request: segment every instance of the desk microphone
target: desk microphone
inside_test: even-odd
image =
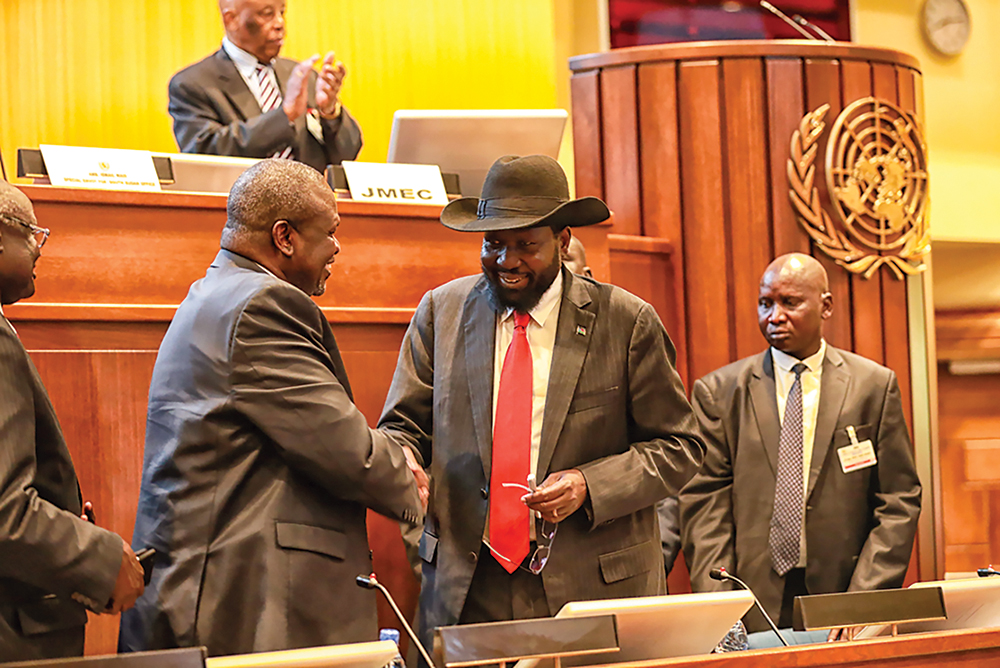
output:
[[[435,664],[411,627],[406,620],[397,606],[393,598],[386,588],[378,582],[373,572],[371,576],[360,575],[356,577],[356,584],[360,587],[367,589],[378,589],[384,596],[389,603],[394,613],[405,629],[409,637],[418,649],[422,657],[427,663],[428,667],[434,668]]]
[[[785,647],[789,646],[770,617],[759,602],[756,596],[747,584],[735,576],[727,572],[725,568],[715,568],[710,570],[709,574],[712,579],[720,581],[728,580],[733,582],[743,589],[749,592],[753,597],[754,603],[781,642]]]
[[[810,28],[828,42],[835,42],[836,40],[832,36],[817,25],[809,21],[800,15],[796,14],[791,17],[796,23],[805,28],[806,27]]]
[[[760,0],[759,5],[776,16],[793,28],[809,40],[819,41],[816,36],[808,32],[790,18],[783,12],[770,3],[765,0]]]

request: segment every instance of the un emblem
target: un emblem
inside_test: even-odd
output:
[[[836,225],[820,202],[819,189],[816,185],[816,160],[829,106],[825,105],[806,115],[793,135],[788,170],[791,202],[802,227],[821,249],[847,270],[869,278],[884,264],[899,278],[925,269],[923,258],[930,250],[927,210],[929,198],[925,147],[918,122],[913,115],[886,101],[870,97],[855,101],[846,107],[833,124],[828,138],[825,164],[826,190],[837,219]]]

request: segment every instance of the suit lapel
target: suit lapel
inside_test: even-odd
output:
[[[219,88],[242,117],[241,121],[261,115],[260,106],[233,62],[221,47],[215,54],[216,72]]]
[[[843,369],[844,361],[838,350],[828,345],[824,360],[816,425],[806,498],[811,494],[826,458],[833,439],[834,433],[846,396],[851,376]]]
[[[569,271],[563,270],[563,277],[565,284],[563,297],[561,301],[555,342],[550,372],[537,465],[537,474],[540,483],[547,473],[558,438],[561,433],[588,351],[598,310],[593,304],[586,283],[576,280]]]
[[[463,315],[463,333],[465,341],[465,363],[475,435],[486,478],[490,480],[492,443],[492,401],[496,320],[497,315],[486,294],[486,279],[482,278],[470,292],[466,300]]]
[[[766,454],[772,473],[776,475],[780,434],[780,421],[777,408],[775,376],[773,361],[769,348],[756,359],[752,371],[752,378],[750,384],[750,395],[761,441]]]

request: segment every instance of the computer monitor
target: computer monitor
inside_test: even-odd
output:
[[[1000,627],[1000,577],[989,577],[912,583],[911,588],[940,587],[943,597],[947,619],[898,624],[898,633],[904,634],[993,627]],[[856,637],[862,638],[888,634],[890,630],[888,626],[876,625],[864,628]]]
[[[568,115],[563,109],[542,109],[538,110],[397,110],[394,116],[387,159],[388,163],[429,164],[438,165],[442,171],[459,174],[461,192],[463,196],[479,197],[489,167],[501,156],[543,154],[557,159]]]
[[[160,182],[162,190],[216,193],[228,194],[233,184],[243,171],[260,161],[260,159],[183,153],[152,153],[154,158],[168,158],[172,169],[173,183]]]
[[[617,620],[620,652],[566,658],[561,661],[564,666],[595,665],[632,661],[653,660],[710,653],[733,626],[753,605],[753,596],[748,591],[735,591],[643,597],[566,603],[557,614],[556,618],[614,614]],[[546,661],[520,661],[514,668],[545,668]]]
[[[383,668],[398,654],[398,647],[392,640],[358,643],[281,651],[265,652],[209,658],[206,662],[206,668]]]

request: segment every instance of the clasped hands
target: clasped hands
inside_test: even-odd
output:
[[[332,118],[337,116],[340,110],[339,94],[346,72],[346,67],[343,62],[336,60],[334,52],[330,50],[322,60],[315,88],[315,98],[318,112],[322,117]],[[283,109],[292,123],[308,111],[309,76],[320,57],[318,53],[297,64],[288,80],[283,101]]]
[[[402,446],[407,465],[414,477],[418,489],[418,493],[421,503],[423,511],[426,512],[429,498],[429,478],[422,466],[418,463],[412,450],[408,447]]]

